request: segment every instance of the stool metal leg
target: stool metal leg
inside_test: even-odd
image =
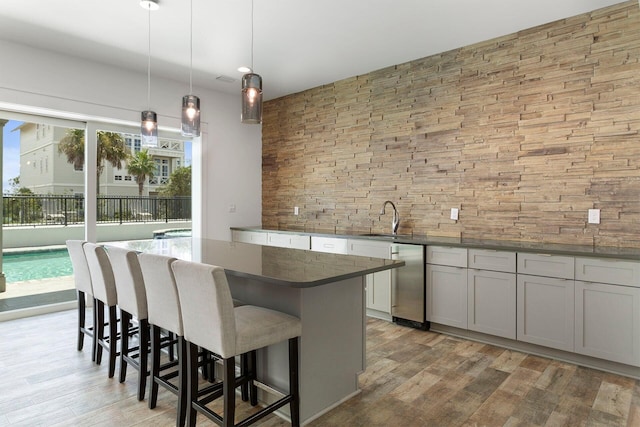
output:
[[[290,404],[291,419],[292,427],[299,427],[300,423],[299,402],[299,389],[298,366],[298,337],[289,339],[289,386],[290,390],[289,393],[292,397]]]

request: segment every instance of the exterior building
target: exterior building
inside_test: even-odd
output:
[[[20,131],[20,186],[25,187],[37,194],[66,195],[84,194],[84,168],[76,168],[68,162],[66,156],[58,151],[59,141],[66,135],[67,129],[50,125],[24,122],[13,131]],[[157,166],[154,177],[145,183],[143,195],[156,195],[160,187],[168,182],[169,177],[174,170],[185,165],[184,141],[159,138],[158,147],[148,149]],[[126,163],[122,169],[113,167],[109,162],[105,161],[103,172],[99,180],[99,191],[100,195],[138,196],[138,186],[134,178],[127,173]],[[126,146],[135,153],[141,150],[141,140],[139,135],[122,133]]]

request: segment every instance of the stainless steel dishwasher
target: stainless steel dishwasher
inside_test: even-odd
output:
[[[405,261],[405,267],[391,269],[391,313],[394,322],[404,325],[426,330],[430,326],[426,320],[425,309],[425,249],[424,245],[400,244],[391,244],[391,258]]]

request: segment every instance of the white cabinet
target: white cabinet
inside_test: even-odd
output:
[[[468,329],[484,333],[512,339],[516,339],[516,275],[516,256],[514,252],[479,249],[468,249],[468,256],[467,296],[468,320]]]
[[[426,282],[427,286],[427,320],[433,322],[465,329],[467,328],[467,249],[463,248],[432,246],[427,246]]]
[[[516,339],[516,278],[515,274],[496,271],[469,269],[467,283],[468,295],[467,299],[468,309],[468,329],[489,334],[512,339]]]
[[[267,245],[267,233],[259,231],[237,230],[232,230],[232,241],[237,242]]]
[[[309,235],[300,235],[287,233],[269,232],[267,234],[267,245],[286,248],[301,249],[309,250],[311,245],[311,240]]]
[[[517,280],[517,340],[573,352],[574,350],[574,280],[519,274]]]
[[[517,260],[517,339],[521,341],[572,352],[574,351],[574,257],[561,255],[525,253],[517,253]]]
[[[590,258],[576,258],[576,277],[575,288],[575,352],[640,367],[640,263],[632,261]]]
[[[366,275],[366,306],[368,315],[386,320],[392,320],[391,313],[391,271],[388,270]],[[347,254],[387,259],[391,259],[391,245],[387,242],[363,239],[348,239],[347,246]]]

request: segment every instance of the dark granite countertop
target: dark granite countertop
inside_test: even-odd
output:
[[[425,245],[434,245],[458,247],[536,253],[621,259],[632,260],[640,260],[640,248],[608,247],[601,247],[521,241],[507,241],[444,237],[414,234],[410,235],[400,235],[393,237],[368,235],[363,233],[336,232],[328,230],[290,229],[283,230],[277,229],[264,229],[259,226],[249,226],[247,227],[231,227],[232,230],[267,232],[272,231],[282,233],[288,233],[315,236],[383,240],[396,243],[401,243]]]
[[[313,287],[402,266],[404,261],[393,260],[347,255],[332,254],[216,240],[185,237],[185,238],[141,240],[104,243],[105,247],[116,246],[140,252],[159,254],[186,260],[195,260],[224,268],[228,275],[241,277],[254,278],[262,282],[298,288]]]

